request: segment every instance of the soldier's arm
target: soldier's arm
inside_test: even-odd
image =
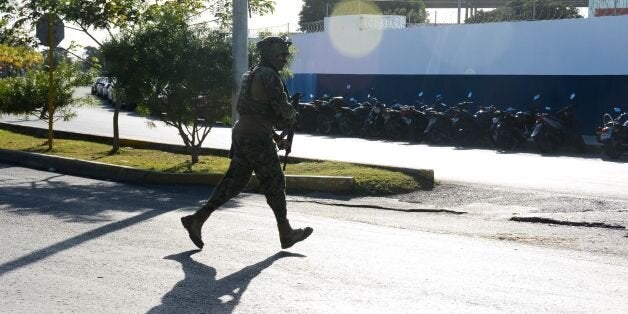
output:
[[[292,124],[296,119],[296,111],[290,104],[288,96],[284,91],[281,79],[277,74],[277,73],[270,69],[265,69],[259,72],[261,81],[263,85],[270,104],[275,113],[283,120]]]

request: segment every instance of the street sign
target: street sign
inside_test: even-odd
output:
[[[49,46],[48,32],[49,28],[49,20],[52,15],[54,23],[53,34],[53,43],[55,48],[64,38],[64,25],[62,20],[57,16],[52,14],[46,13],[37,21],[36,26],[36,37],[38,38],[42,45]]]

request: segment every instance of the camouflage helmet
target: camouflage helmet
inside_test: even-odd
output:
[[[269,36],[256,43],[256,47],[260,54],[263,59],[268,60],[272,54],[279,52],[285,53],[289,53],[289,48],[292,43],[290,39],[286,36],[280,36],[282,37],[274,36]]]

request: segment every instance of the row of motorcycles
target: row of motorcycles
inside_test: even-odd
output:
[[[475,106],[470,92],[466,100],[451,106],[444,103],[442,95],[437,95],[432,103],[426,106],[421,99],[423,93],[419,93],[419,100],[413,105],[402,105],[393,101],[393,105],[387,105],[371,95],[367,96],[366,101],[359,103],[352,98],[348,100],[343,97],[327,97],[319,98],[307,103],[300,102],[298,106],[299,117],[296,128],[299,132],[332,135],[424,142],[436,145],[475,146],[494,146],[503,151],[516,149],[531,138],[541,153],[551,153],[568,146],[572,146],[576,152],[584,152],[586,147],[575,121],[575,104],[569,104],[553,113],[551,107],[540,107],[540,94],[534,97],[531,106],[524,110],[509,108],[500,111],[493,106]],[[613,129],[608,135],[598,136],[606,141],[622,138],[626,130],[626,125],[622,123],[621,135],[617,130],[617,119],[612,119],[606,130]],[[622,151],[618,145],[613,143],[615,151]],[[573,92],[569,98],[571,103],[576,98]],[[623,114],[622,119],[628,120],[628,115]]]

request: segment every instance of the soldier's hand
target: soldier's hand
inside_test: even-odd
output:
[[[291,144],[290,143],[287,139],[282,139],[277,142],[277,147],[278,145],[279,150],[285,150],[289,148],[290,148]]]

